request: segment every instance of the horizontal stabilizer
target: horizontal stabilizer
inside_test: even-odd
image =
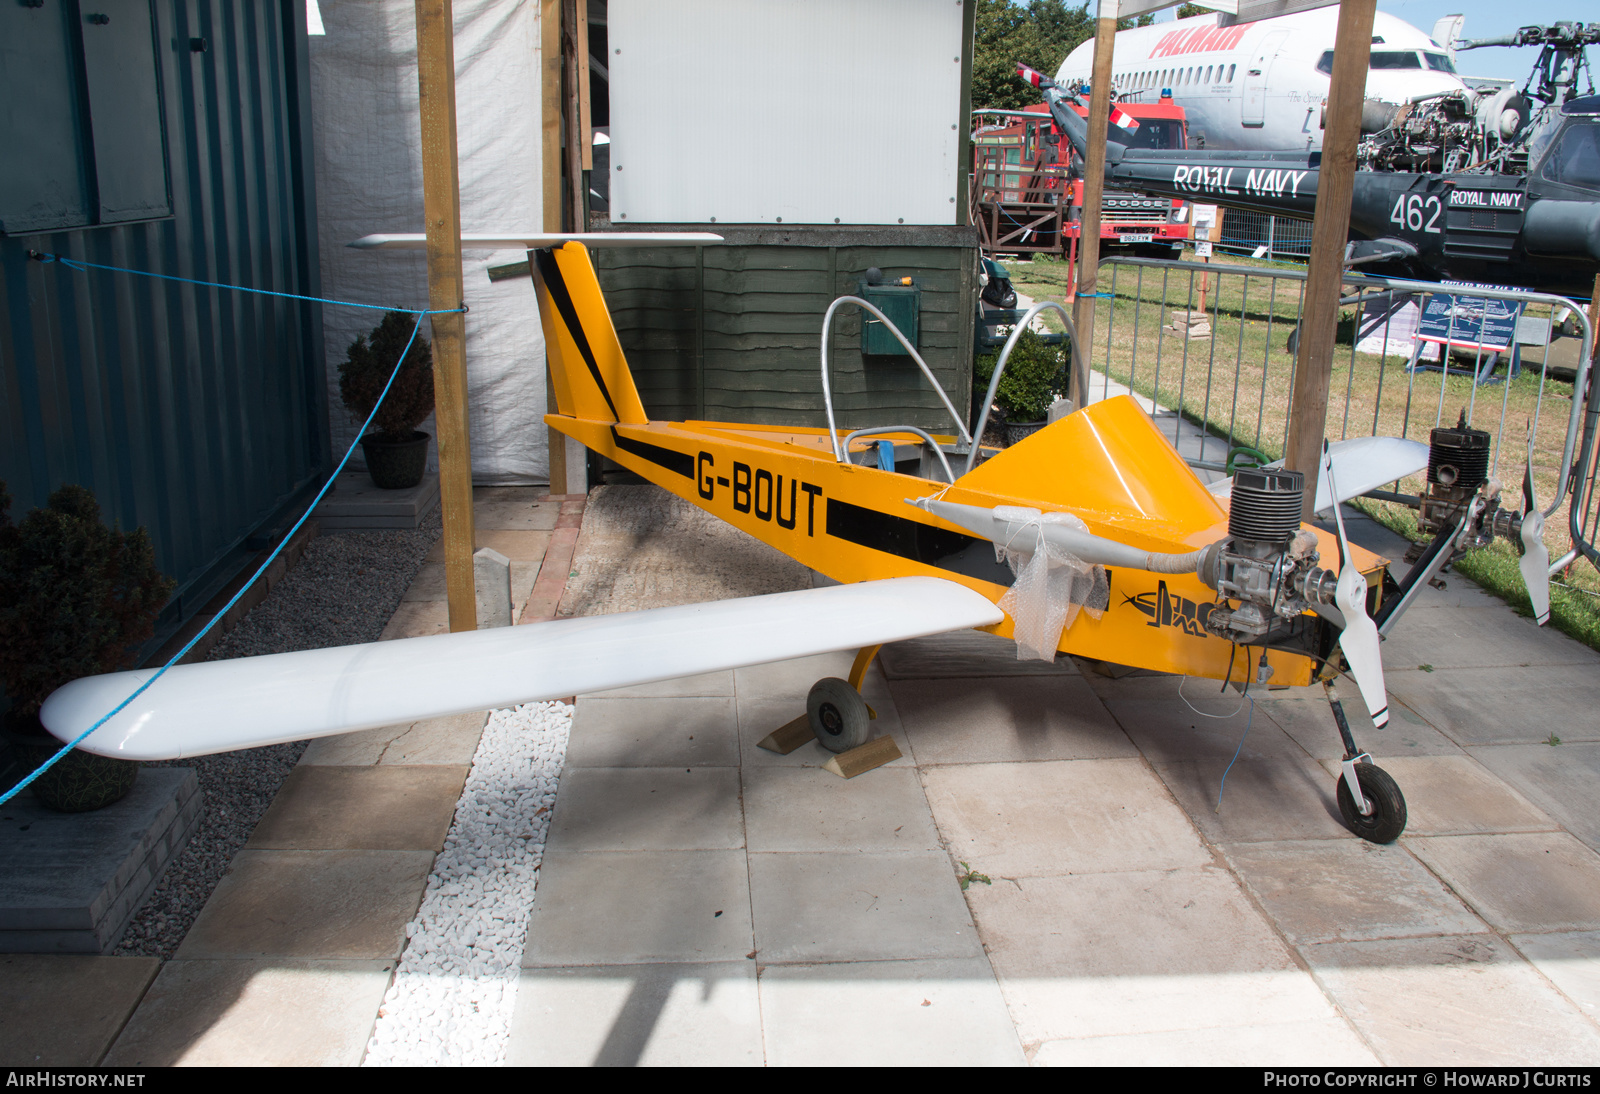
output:
[[[928,577],[904,577],[724,601],[315,650],[176,666],[79,746],[89,752],[133,760],[174,759],[311,738],[662,680],[998,623],[1004,616],[985,596],[954,582]],[[46,729],[64,741],[72,741],[156,673],[148,669],[85,677],[55,691],[40,710]]]
[[[1391,437],[1349,438],[1329,446],[1341,503],[1423,470],[1428,466],[1428,446],[1418,441]],[[1323,517],[1332,514],[1332,504],[1326,472],[1319,466],[1315,512]],[[1233,478],[1225,478],[1211,484],[1209,488],[1214,497],[1231,497]],[[1284,465],[1281,460],[1266,466],[1276,468]]]

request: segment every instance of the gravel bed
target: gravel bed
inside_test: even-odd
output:
[[[490,713],[443,848],[436,859],[416,918],[406,925],[407,944],[378,1015],[363,1066],[493,1066],[504,1062],[516,997],[521,958],[538,874],[572,722],[572,707],[559,702],[539,702]]]
[[[342,532],[317,536],[308,543],[299,562],[240,624],[213,647],[209,661],[377,641],[441,531],[437,509],[417,531]],[[306,742],[293,743],[173,761],[147,763],[147,767],[186,766],[195,768],[205,805],[196,832],[164,872],[150,898],[130,922],[114,954],[171,958],[236,854],[242,848],[304,750]]]

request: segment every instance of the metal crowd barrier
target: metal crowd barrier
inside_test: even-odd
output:
[[[1572,549],[1555,564],[1563,567],[1581,553],[1600,567],[1594,543],[1600,518],[1600,452],[1596,443],[1600,398],[1588,379],[1595,337],[1582,305],[1548,293],[1419,282],[1350,273],[1345,280],[1327,423],[1329,439],[1383,435],[1426,439],[1432,427],[1455,424],[1459,415],[1492,435],[1491,473],[1515,490],[1520,482],[1531,429],[1535,444],[1534,477],[1536,498],[1548,518],[1568,499]],[[1180,416],[1201,429],[1201,449],[1191,465],[1226,471],[1239,448],[1279,457],[1286,445],[1295,360],[1290,336],[1297,331],[1306,273],[1299,269],[1114,257],[1101,264],[1091,360],[1091,402],[1124,385],[1170,412],[1176,445]],[[1417,317],[1435,294],[1449,294],[1448,339],[1466,341],[1481,301],[1498,299],[1517,309],[1516,336],[1505,353],[1483,348],[1450,347],[1415,339]],[[1398,484],[1373,496],[1414,505],[1419,497]],[[1553,360],[1575,347],[1569,374]],[[1438,346],[1437,361],[1426,360],[1427,346]]]

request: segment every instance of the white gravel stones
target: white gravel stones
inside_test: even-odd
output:
[[[557,702],[541,702],[490,714],[443,849],[435,862],[417,917],[405,928],[409,940],[379,1014],[364,1062],[367,1066],[496,1065],[503,1063],[515,1004],[520,962],[536,883],[571,726],[573,707]]]

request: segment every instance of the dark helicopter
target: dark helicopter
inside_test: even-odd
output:
[[[1402,277],[1503,284],[1587,296],[1600,267],[1600,94],[1577,95],[1577,76],[1588,66],[1583,47],[1600,41],[1600,24],[1563,23],[1548,27],[1527,27],[1505,38],[1459,43],[1458,47],[1541,44],[1546,47],[1525,89],[1475,97],[1468,91],[1401,106],[1367,103],[1369,136],[1362,141],[1351,206],[1348,264]],[[1113,142],[1106,143],[1106,186],[1204,202],[1236,209],[1310,219],[1314,212],[1321,152],[1162,151],[1129,147]],[[1030,71],[1024,76],[1042,88],[1054,119],[1080,157],[1087,158],[1088,125],[1070,106],[1076,94]]]

